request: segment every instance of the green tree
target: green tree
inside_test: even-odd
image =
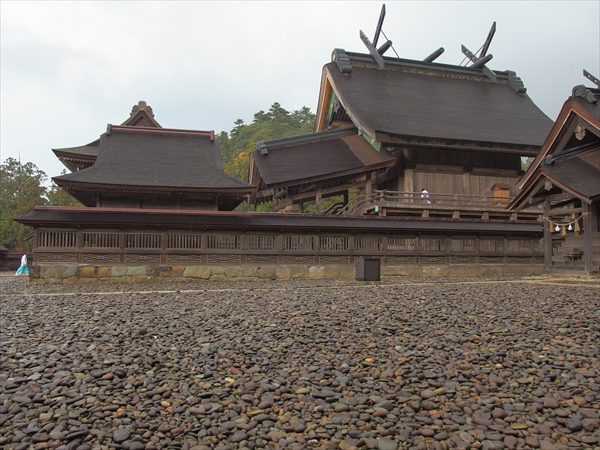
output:
[[[11,220],[26,213],[37,205],[43,205],[47,202],[46,197],[47,189],[43,184],[47,179],[47,175],[31,162],[23,164],[13,158],[8,158],[0,167],[0,243],[11,249],[17,247],[30,250],[32,243],[23,239],[32,229],[17,223]]]
[[[237,119],[232,130],[228,133],[223,131],[217,136],[221,143],[221,153],[225,172],[244,180],[248,179],[248,170],[249,154],[256,149],[256,144],[261,141],[307,133],[313,131],[315,116],[308,107],[304,106],[300,110],[289,112],[278,103],[274,102],[267,112],[260,110],[255,113],[252,124],[245,124],[242,119]]]
[[[52,184],[46,195],[48,200],[47,204],[51,206],[82,206],[80,202],[79,202],[65,191],[59,187],[52,180]],[[66,169],[62,169],[61,176],[67,173]]]

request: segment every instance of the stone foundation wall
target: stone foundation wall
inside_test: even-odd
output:
[[[355,278],[355,267],[346,265],[334,266],[268,265],[264,266],[104,266],[82,265],[33,265],[30,269],[29,281],[44,283],[81,283],[107,281],[111,282],[186,281],[225,281],[271,279],[320,279]],[[381,276],[472,276],[495,275],[533,275],[542,274],[543,265],[513,266],[470,266],[466,265],[446,266],[397,266],[381,265]]]

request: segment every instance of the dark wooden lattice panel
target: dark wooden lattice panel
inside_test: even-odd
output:
[[[75,248],[77,245],[77,232],[73,231],[39,231],[37,237],[37,247],[50,248]]]
[[[66,253],[42,252],[37,254],[37,258],[39,262],[77,262],[77,253]]]
[[[246,235],[245,238],[245,250],[275,250],[275,245],[276,237],[272,235]]]
[[[500,256],[480,256],[479,261],[480,264],[491,265],[497,265],[504,264],[504,257]]]
[[[157,249],[161,248],[161,233],[126,233],[125,238],[126,245],[125,243],[126,248],[147,249]]]
[[[480,239],[480,252],[497,252],[501,253],[504,252],[504,238],[499,238],[497,239]]]
[[[90,264],[99,263],[119,263],[119,254],[111,253],[82,253],[82,262]]]
[[[528,239],[527,240],[523,239],[509,239],[507,242],[507,252],[512,253],[531,253],[533,250],[532,241]]]
[[[354,250],[358,252],[379,252],[383,251],[383,237],[353,237]]]
[[[446,242],[444,238],[431,238],[419,238],[419,250],[423,252],[446,252]]]
[[[342,255],[338,256],[330,255],[320,255],[318,259],[319,264],[325,264],[323,265],[332,264],[348,264],[350,263],[349,258],[349,256]]]
[[[246,263],[251,264],[277,264],[278,260],[278,259],[277,255],[246,255],[245,259]]]
[[[474,256],[451,256],[450,259],[450,264],[454,264],[458,265],[463,264],[475,264],[476,262],[476,257]]]
[[[172,249],[202,249],[202,234],[168,234],[167,237],[167,248]]]
[[[455,239],[453,238],[449,240],[450,250],[452,252],[476,252],[476,238],[465,238]]]
[[[120,248],[120,233],[102,232],[82,232],[82,248]]]
[[[415,252],[415,237],[387,237],[387,243],[386,250],[389,252]]]
[[[508,256],[507,259],[507,264],[512,265],[528,265],[532,263],[532,259],[531,257],[523,256]]]
[[[241,255],[237,255],[215,254],[207,255],[207,264],[241,264]]]
[[[315,262],[315,256],[311,255],[283,255],[283,263],[286,264],[314,264]]]
[[[166,261],[167,263],[180,264],[194,263],[198,264],[202,264],[204,261],[203,255],[197,254],[167,254]]]
[[[419,263],[422,265],[446,265],[446,257],[442,256],[421,256],[419,259]]]
[[[387,256],[387,264],[392,265],[411,265],[415,264],[415,256],[410,256],[408,255],[404,256],[395,255],[391,256]]]
[[[319,243],[319,249],[322,251],[347,251],[349,248],[349,237],[325,236],[321,236]]]
[[[208,234],[206,237],[207,241],[206,248],[210,250],[241,250],[241,235],[215,234]]]
[[[160,263],[160,254],[144,253],[138,254],[140,253],[132,253],[128,254],[125,254],[125,262]]]
[[[284,251],[315,251],[315,238],[312,236],[283,236],[283,241],[282,243]]]

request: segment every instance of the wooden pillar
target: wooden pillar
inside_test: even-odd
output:
[[[404,172],[404,185],[403,190],[406,192],[414,192],[414,170],[412,169],[406,169]],[[413,202],[413,198],[411,196],[411,198],[407,200],[412,203]]]
[[[347,189],[343,194],[343,202],[346,206],[348,204],[349,200],[349,193]]]
[[[321,201],[322,195],[321,188],[319,185],[316,190],[315,204],[316,212],[317,214],[321,213]]]
[[[470,195],[478,195],[481,193],[475,193],[471,192],[470,177],[470,172],[467,172],[462,175],[463,181],[463,189],[465,194]]]
[[[588,276],[593,272],[593,261],[594,257],[593,252],[593,236],[595,231],[594,226],[594,212],[592,206],[584,202],[583,203],[583,215],[584,213],[583,221],[584,253],[585,271]]]
[[[298,204],[298,213],[302,213],[304,212],[303,210],[303,206],[304,202],[303,201],[299,201]]]
[[[544,261],[544,271],[549,271],[552,266],[552,235],[549,229],[549,224],[544,220],[543,227],[543,235],[544,243],[543,241]],[[544,217],[549,218],[550,216],[550,201],[545,201],[543,205],[543,211]]]
[[[365,204],[366,207],[369,207],[371,205],[372,185],[372,181],[371,172],[367,172],[366,174],[365,195],[366,199]]]

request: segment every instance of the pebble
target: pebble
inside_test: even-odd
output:
[[[308,448],[429,449],[472,448],[489,449],[597,447],[600,433],[600,302],[594,282],[504,283],[510,278],[387,278],[381,284],[364,284],[349,280],[252,281],[219,283],[41,285],[18,279],[0,279],[0,336],[4,345],[0,360],[0,446],[14,449],[105,450],[122,448],[132,450],[192,450],[284,448],[292,450]]]

